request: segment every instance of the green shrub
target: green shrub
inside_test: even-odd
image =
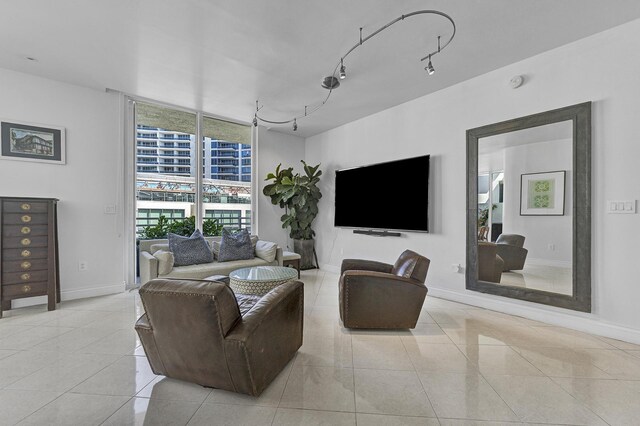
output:
[[[191,216],[182,220],[179,220],[171,222],[163,215],[161,215],[158,220],[157,224],[143,228],[140,234],[140,239],[162,239],[166,238],[168,233],[172,233],[184,236],[190,236],[195,230],[195,217]],[[203,221],[203,234],[206,236],[218,236],[222,234],[223,225],[219,224],[217,219],[208,218]]]

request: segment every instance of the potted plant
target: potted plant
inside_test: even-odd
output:
[[[264,187],[263,194],[271,198],[271,203],[285,209],[285,213],[281,216],[282,228],[289,228],[289,236],[294,240],[294,251],[301,256],[301,269],[311,269],[317,267],[314,263],[314,239],[315,233],[312,228],[312,224],[318,213],[318,203],[322,195],[318,185],[322,172],[319,168],[320,164],[312,167],[307,165],[305,161],[301,160],[303,164],[304,176],[299,173],[294,174],[292,167],[281,169],[281,163],[277,167],[274,173],[269,173],[265,180],[273,181]]]

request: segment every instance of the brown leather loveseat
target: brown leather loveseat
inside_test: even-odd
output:
[[[213,281],[154,279],[143,285],[139,291],[146,312],[135,325],[153,372],[157,374],[206,386],[256,396],[262,392],[294,356],[302,343],[303,329],[303,282],[292,281],[279,286],[263,296],[235,296],[232,290],[224,283]]]
[[[339,290],[340,317],[345,327],[350,328],[365,328],[398,329],[415,328],[427,293],[425,282],[430,260],[410,250],[406,250],[400,256],[394,265],[373,261],[354,259],[345,259],[342,263]]]

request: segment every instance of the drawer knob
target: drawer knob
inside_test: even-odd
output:
[[[22,285],[22,290],[24,293],[28,293],[31,292],[32,288],[30,285],[24,285],[23,287]]]
[[[28,238],[24,238],[21,240],[21,244],[24,246],[27,246],[31,244],[31,240]]]
[[[21,218],[21,219],[23,223],[27,223],[31,222],[32,218],[30,215],[23,215]]]
[[[21,274],[20,278],[24,281],[31,279],[31,274],[27,273],[22,273],[24,274]]]
[[[21,256],[24,257],[30,257],[31,255],[31,251],[29,250],[24,250],[21,252]]]
[[[23,234],[27,234],[31,233],[31,228],[27,226],[25,226],[21,228],[21,233]]]
[[[23,203],[22,205],[21,203],[21,208],[23,211],[27,211],[31,210],[31,205],[28,203]]]
[[[28,261],[23,261],[21,264],[21,268],[27,270],[25,269],[29,269],[32,265],[32,263]]]

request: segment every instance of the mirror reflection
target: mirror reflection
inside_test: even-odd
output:
[[[572,255],[573,240],[572,213],[573,122],[570,120],[491,136],[478,139],[478,280],[507,286],[526,288],[566,295],[573,294]]]

